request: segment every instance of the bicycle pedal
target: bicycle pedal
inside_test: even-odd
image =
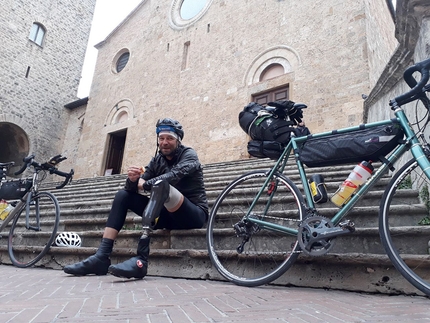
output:
[[[340,228],[349,230],[351,232],[355,231],[355,223],[353,221],[349,220],[346,220],[344,221],[340,223],[339,222],[339,226]]]

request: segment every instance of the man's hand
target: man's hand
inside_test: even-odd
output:
[[[145,182],[146,181],[141,178],[139,178],[138,186],[138,190],[144,190],[143,186]]]
[[[141,172],[141,167],[137,166],[130,166],[128,169],[127,174],[130,181],[135,182],[140,178]]]

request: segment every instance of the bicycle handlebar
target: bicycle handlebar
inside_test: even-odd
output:
[[[28,167],[28,163],[29,165],[30,161],[32,161],[35,156],[34,155],[30,155],[28,156],[23,159],[24,163],[21,168],[21,169],[14,173],[14,175],[19,175],[24,172],[24,170]]]
[[[51,175],[53,173],[60,176],[65,177],[65,179],[60,185],[55,187],[56,189],[60,189],[67,185],[67,184],[71,182],[72,179],[74,174],[74,170],[72,168],[71,171],[68,173],[67,173],[60,171],[54,167],[53,166],[50,170]]]
[[[50,174],[55,174],[66,178],[60,185],[56,186],[56,189],[60,189],[70,183],[73,177],[74,173],[73,169],[68,173],[63,172],[58,170],[55,166],[60,162],[67,158],[60,155],[53,156],[49,161],[42,164],[38,163],[39,162],[34,161],[34,155],[30,155],[23,159],[24,163],[20,170],[19,170],[13,174],[17,175],[22,174],[27,167],[32,166],[37,170],[44,170],[49,171]]]
[[[405,81],[411,89],[411,90],[395,98],[394,100],[390,101],[390,105],[392,106],[396,104],[400,106],[413,101],[419,99],[426,105],[426,109],[430,107],[430,103],[425,93],[428,90],[426,85],[429,79],[430,62],[430,58],[413,65],[406,69],[403,75]],[[415,72],[419,72],[421,74],[421,78],[418,83],[413,76]]]

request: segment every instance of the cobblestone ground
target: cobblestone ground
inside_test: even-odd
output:
[[[429,307],[429,299],[423,297],[375,295],[331,290],[277,287],[268,286],[253,288],[240,287],[230,283],[209,281],[176,279],[157,277],[147,277],[142,280],[129,280],[108,276],[73,277],[65,274],[61,271],[35,268],[22,269],[0,264],[0,322],[125,322],[167,323],[224,322],[343,322],[430,322]]]

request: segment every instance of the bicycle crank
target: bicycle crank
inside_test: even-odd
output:
[[[342,223],[336,228],[330,220],[330,219],[320,216],[314,216],[304,219],[299,227],[298,234],[298,241],[301,248],[304,253],[314,256],[320,256],[329,252],[334,245],[334,240],[337,236],[351,233],[355,230],[354,223],[349,221]]]

